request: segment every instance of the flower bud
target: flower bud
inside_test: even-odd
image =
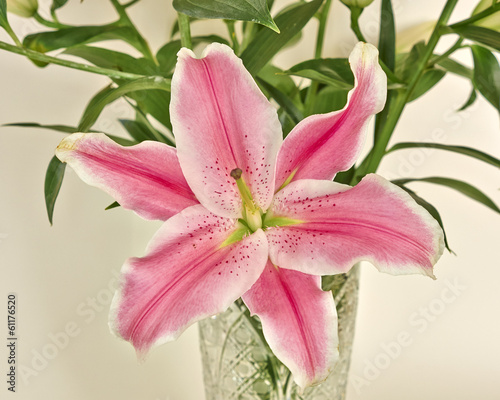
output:
[[[500,10],[491,15],[480,20],[475,23],[475,25],[490,29],[497,31],[500,30]],[[493,2],[492,0],[481,0],[474,10],[472,14],[473,16],[479,13],[492,6]]]
[[[341,0],[346,6],[351,7],[364,8],[370,5],[374,0]]]
[[[18,15],[25,18],[29,18],[33,16],[37,12],[38,8],[38,0],[7,0],[7,11]]]

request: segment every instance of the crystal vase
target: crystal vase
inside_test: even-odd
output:
[[[200,342],[203,366],[206,400],[340,400],[345,398],[350,359],[353,341],[358,297],[359,277],[359,267],[355,266],[349,273],[323,278],[322,286],[324,290],[330,290],[335,299],[339,321],[338,329],[340,358],[333,371],[325,381],[302,392],[294,382],[289,370],[275,357],[264,340],[260,324],[257,318],[251,317],[248,310],[241,300],[234,303],[226,312],[199,322]]]

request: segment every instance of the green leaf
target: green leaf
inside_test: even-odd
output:
[[[115,208],[120,207],[120,204],[116,201],[112,203],[105,208],[105,211]]]
[[[464,104],[464,105],[459,108],[458,111],[463,111],[465,110],[473,104],[477,98],[477,93],[475,88],[473,87],[471,91],[471,93],[468,99]]]
[[[395,66],[395,57],[396,53],[395,46],[396,39],[395,26],[392,4],[391,0],[382,0],[381,9],[380,31],[378,47],[380,60],[382,60],[389,69],[394,72]]]
[[[0,26],[6,28],[10,27],[7,17],[7,7],[6,0],[0,0]]]
[[[442,70],[433,68],[426,71],[424,73],[418,82],[410,96],[409,101],[410,102],[415,100],[424,94],[437,84],[441,79],[445,76],[446,72]]]
[[[425,42],[421,41],[414,45],[409,53],[402,54],[397,56],[396,63],[396,75],[401,77],[404,82],[407,82],[411,76],[414,69],[418,63],[418,61],[423,55],[425,51]]]
[[[293,103],[286,95],[277,88],[260,78],[256,78],[258,83],[278,104],[289,116],[296,125],[299,122],[303,119],[303,114]]]
[[[151,115],[171,131],[172,127],[170,119],[169,109],[170,99],[170,92],[163,90],[148,90],[146,91],[142,90],[129,93],[126,95],[134,100],[135,100],[141,110]]]
[[[241,55],[243,62],[252,75],[257,75],[262,68],[273,58],[276,53],[292,39],[295,35],[301,31],[306,24],[315,14],[321,5],[323,0],[314,0],[308,3],[296,3],[294,7],[286,11],[279,14],[276,18],[276,23],[282,33],[279,34],[265,29],[258,32]]]
[[[53,11],[62,7],[69,1],[67,0],[53,0],[51,7],[51,11],[52,9]]]
[[[438,143],[418,142],[402,142],[396,144],[386,152],[389,153],[398,150],[412,148],[432,148],[436,149],[449,151],[468,156],[475,158],[481,161],[485,162],[498,168],[500,168],[500,160],[490,155],[475,149],[468,147],[463,146],[447,145]]]
[[[349,65],[348,59],[342,58],[338,58],[336,59],[315,59],[302,62],[285,71],[286,74],[304,77],[322,83],[329,85],[337,89],[345,89],[349,90],[353,88],[354,82],[354,77]]]
[[[23,41],[24,47],[33,50],[44,53],[50,51],[90,43],[108,40],[122,40],[128,43],[140,51],[142,46],[135,30],[129,27],[117,25],[115,22],[114,24],[99,26],[82,26],[66,28],[53,31],[49,31],[32,34],[25,37]]]
[[[153,62],[144,58],[137,59],[125,53],[92,46],[79,45],[67,49],[62,53],[79,57],[99,67],[112,69],[144,75],[156,75],[159,73],[157,68]]]
[[[465,38],[490,47],[500,52],[500,32],[493,30],[477,26],[471,25],[461,26],[451,30]]]
[[[500,66],[495,56],[487,49],[480,46],[474,45],[471,46],[474,62],[474,74],[473,81],[475,86],[480,93],[500,112]]]
[[[348,90],[337,89],[333,87],[327,86],[320,90],[316,98],[312,112],[314,114],[323,114],[342,109],[345,105],[347,101]]]
[[[272,18],[269,11],[266,0],[174,0],[173,5],[176,10],[192,17],[198,18],[219,19],[226,19],[248,21],[256,22],[265,26],[278,33],[279,30]]]
[[[436,64],[443,68],[447,71],[471,80],[472,80],[473,76],[473,71],[469,68],[458,62],[452,59],[448,58],[441,59]]]
[[[266,66],[262,68],[258,75],[258,77],[262,79],[271,85],[275,87],[288,96],[292,100],[298,99],[300,90],[299,89],[292,78],[289,76],[284,74],[283,70],[271,64],[267,64]]]
[[[107,87],[97,94],[89,103],[81,119],[78,127],[79,131],[86,132],[89,130],[96,121],[105,106],[116,100],[124,95],[130,94],[131,92],[143,90],[158,89],[166,91],[170,91],[170,80],[160,77],[147,77],[128,82],[116,88]]]
[[[353,165],[349,170],[345,171],[338,172],[335,176],[334,181],[337,182],[344,184],[350,184],[350,183],[354,177],[356,169]]]
[[[142,123],[137,121],[124,119],[119,119],[120,122],[130,135],[133,138],[139,143],[146,140],[158,140],[151,132],[146,125]]]
[[[498,213],[500,213],[500,210],[492,200],[482,192],[473,186],[467,183],[462,181],[449,178],[439,177],[427,177],[425,178],[415,178],[401,179],[393,181],[396,185],[403,185],[410,182],[416,182],[416,181],[436,184],[446,186],[453,189],[458,191],[468,197],[483,204]]]
[[[79,128],[63,125],[42,125],[38,123],[12,123],[8,124],[5,124],[1,126],[24,127],[28,127],[35,128],[52,130],[65,133],[70,134],[77,132],[79,132]],[[106,134],[106,135],[117,143],[124,146],[129,146],[137,144],[137,142],[122,138],[114,135]],[[89,132],[95,132],[97,131],[89,130]]]
[[[419,196],[413,191],[403,185],[399,185],[402,189],[406,191],[416,202],[418,204],[427,210],[432,217],[437,221],[443,231],[444,236],[444,240],[445,246],[449,252],[454,254],[454,252],[450,249],[443,223],[442,219],[437,209],[431,204]]]
[[[159,70],[160,74],[167,77],[171,76],[173,70],[177,61],[177,52],[181,49],[182,45],[180,40],[175,40],[167,43],[159,49],[156,55],[159,65]],[[225,39],[217,35],[210,35],[206,36],[198,36],[192,37],[192,41],[193,47],[201,43],[209,43],[216,42],[225,44],[229,46],[229,42]]]
[[[48,217],[51,226],[53,222],[53,215],[55,203],[61,187],[65,172],[66,164],[61,162],[58,158],[54,156],[49,163],[46,173],[45,180],[44,190],[45,194],[45,200]]]

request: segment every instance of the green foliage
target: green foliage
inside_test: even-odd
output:
[[[46,173],[45,180],[44,190],[45,194],[45,200],[48,217],[51,226],[53,222],[53,215],[55,203],[61,187],[65,172],[66,164],[61,162],[58,158],[54,156],[49,163]]]
[[[79,132],[79,128],[63,125],[44,125],[37,123],[8,123],[1,126],[21,127],[30,128],[35,128],[51,130],[68,134]],[[137,142],[122,138],[114,135],[106,134],[106,135],[117,143],[123,146],[130,146],[138,143]],[[90,130],[88,132],[94,132],[96,131]]]
[[[122,40],[139,50],[142,50],[142,44],[135,30],[130,27],[116,23],[100,26],[84,26],[64,28],[59,30],[42,32],[29,35],[24,38],[23,43],[24,47],[43,53],[59,49],[64,49],[75,46],[108,40]]]
[[[395,61],[396,53],[395,46],[396,40],[395,25],[392,4],[391,0],[382,0],[381,11],[380,31],[378,49],[379,47],[379,57],[392,72],[395,68]]]
[[[450,253],[454,253],[449,246],[448,240],[442,219],[437,209],[430,203],[405,186],[396,182],[400,187],[404,190],[415,200],[415,202],[427,210],[432,217],[437,221],[443,231],[445,247]]]
[[[79,57],[97,66],[112,69],[119,71],[124,71],[144,75],[155,75],[159,73],[157,66],[150,60],[143,58],[135,58],[125,53],[102,48],[83,45],[78,45],[66,49],[63,53]]]
[[[52,12],[53,11],[58,9],[64,6],[68,1],[69,0],[53,0],[51,7]]]
[[[467,39],[469,39],[478,43],[492,48],[500,52],[500,32],[489,29],[482,27],[471,25],[467,25],[465,26],[461,26],[453,29],[454,32]]]
[[[298,64],[284,72],[287,74],[308,78],[314,81],[332,86],[337,89],[346,90],[352,89],[354,82],[354,77],[348,62],[347,58],[338,58],[336,59],[313,59]]]
[[[500,113],[500,66],[495,56],[487,49],[477,45],[471,46],[474,62],[473,81],[476,88]]]
[[[323,0],[314,0],[308,3],[295,3],[294,7],[290,8],[286,11],[280,13],[276,18],[276,23],[280,30],[280,34],[267,30],[260,30],[241,55],[243,62],[252,75],[257,75],[262,68],[274,57],[276,53],[288,43],[295,35],[301,31],[306,24],[315,14],[321,5]]]
[[[467,183],[462,181],[449,178],[441,177],[428,177],[424,178],[415,178],[399,179],[392,182],[400,186],[412,182],[424,182],[436,184],[446,186],[453,189],[478,202],[488,207],[498,213],[500,213],[500,210],[492,200],[482,192],[473,186]]]
[[[173,5],[176,10],[192,17],[198,18],[225,19],[248,21],[256,22],[263,25],[278,33],[279,30],[272,18],[269,11],[266,0],[174,0]]]
[[[146,124],[138,121],[123,119],[119,119],[120,122],[134,140],[138,143],[147,140],[152,140],[156,141],[159,134],[157,131],[155,136]]]
[[[461,146],[448,145],[437,143],[415,142],[402,142],[397,144],[390,148],[387,152],[388,153],[398,150],[412,148],[431,148],[453,152],[475,158],[481,161],[485,162],[498,168],[500,168],[500,160],[490,155],[475,149],[469,147]]]
[[[170,81],[161,77],[147,77],[125,83],[117,88],[107,87],[92,98],[83,114],[78,127],[79,131],[86,132],[93,126],[105,106],[113,102],[123,96],[131,93],[135,91],[158,89],[166,91],[170,91]]]
[[[9,26],[7,16],[7,7],[6,0],[0,0],[0,26],[4,28],[8,27]]]

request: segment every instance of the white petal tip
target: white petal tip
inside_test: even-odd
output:
[[[60,142],[55,151],[55,155],[62,161],[64,162],[67,158],[66,154],[76,149],[78,141],[84,137],[85,133],[77,132],[79,133],[74,133],[66,137]]]

